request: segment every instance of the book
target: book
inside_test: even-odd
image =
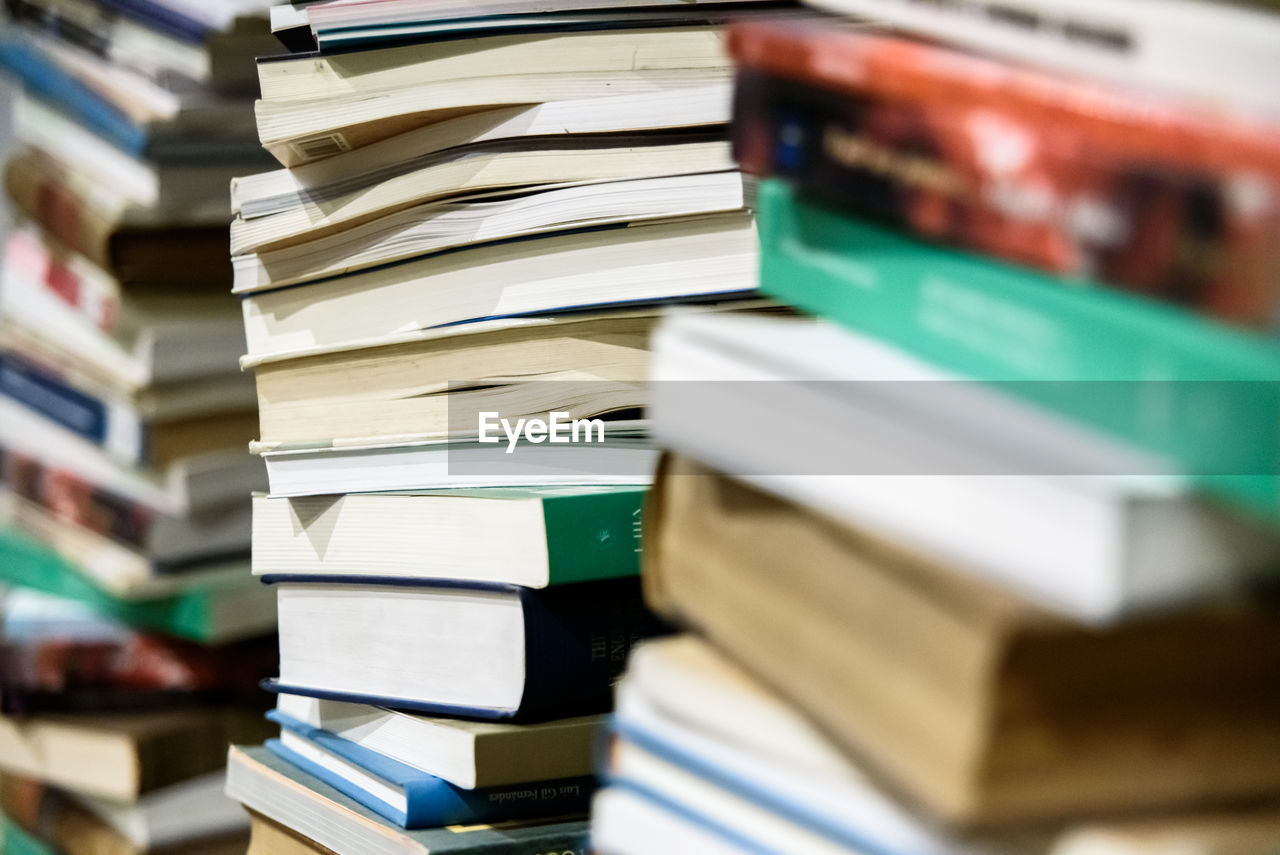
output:
[[[258,62],[262,100],[257,108],[258,131],[264,147],[289,167],[374,143],[452,114],[516,104],[533,104],[648,91],[671,86],[693,86],[723,83],[728,77],[721,33],[712,26],[513,35],[410,45],[344,54],[340,63],[321,56],[294,55]]]
[[[899,347],[955,375],[992,383],[1041,407],[1068,416],[1170,460],[1196,482],[1247,507],[1273,515],[1280,500],[1275,423],[1280,352],[1274,340],[1213,323],[1172,307],[1113,291],[1066,288],[1055,278],[993,260],[935,246],[802,200],[779,181],[761,184],[762,287],[767,294]],[[1192,414],[1214,412],[1214,420],[1201,422]],[[1223,430],[1229,430],[1233,442],[1222,442]]]
[[[417,205],[348,228],[339,233],[282,247],[233,257],[235,291],[245,293],[328,278],[468,244],[505,240],[579,228],[729,212],[745,207],[745,186],[740,172],[700,173],[612,182],[606,187],[594,185],[540,188],[527,191],[516,190],[493,200],[484,194],[473,200],[448,200]]]
[[[110,456],[100,447],[74,432],[45,419],[35,411],[0,394],[0,446],[7,455],[18,455],[87,483],[101,485],[115,495],[158,513],[176,517],[216,515],[254,489],[266,488],[266,476],[261,462],[237,449],[183,457],[163,469],[131,467]]]
[[[369,578],[287,577],[277,584],[281,675],[273,685],[280,691],[328,699],[362,702],[408,710],[478,718],[535,720],[601,712],[609,709],[611,680],[622,670],[631,642],[661,632],[663,627],[641,604],[637,580],[621,579],[565,585],[543,590],[504,586]]]
[[[124,711],[239,702],[261,703],[256,684],[276,668],[276,648],[259,638],[215,648],[139,631],[99,614],[86,604],[23,589],[7,589],[0,602],[5,637],[0,642],[0,710],[12,716],[52,712]]]
[[[32,409],[45,418],[102,447],[111,456],[127,464],[162,467],[181,458],[238,446],[252,437],[257,417],[251,408],[253,390],[243,377],[210,378],[201,383],[149,388],[134,393],[112,388],[72,361],[11,325],[0,335],[0,393]]]
[[[120,385],[131,388],[231,373],[244,348],[243,326],[237,306],[220,294],[179,293],[176,289],[129,289],[94,265],[32,228],[17,228],[10,235],[4,250],[3,272],[0,276],[0,313],[22,328],[42,330],[73,358],[93,365]]]
[[[1275,122],[1249,120],[1098,84],[1087,84],[930,45],[811,23],[804,25],[745,24],[732,29],[731,51],[741,66],[734,124],[735,156],[748,172],[786,177],[806,192],[854,213],[934,241],[1054,273],[1078,284],[1111,286],[1172,302],[1262,331],[1275,329],[1280,297],[1280,203],[1240,206],[1232,202],[1240,176],[1247,172],[1262,198],[1273,199],[1280,188],[1280,146]],[[1016,161],[996,160],[988,153],[1011,138],[1023,147]]]
[[[228,755],[227,794],[256,813],[326,849],[338,852],[359,851],[377,855],[448,855],[461,852],[470,855],[534,855],[539,852],[588,852],[588,827],[585,821],[575,820],[553,822],[449,827],[406,832],[319,780],[275,756],[263,746],[232,746]]]
[[[595,772],[596,746],[605,717],[585,716],[526,724],[517,724],[419,715],[380,707],[280,693],[276,697],[276,710],[292,719],[327,732],[463,788],[474,789],[522,783],[538,779],[581,777]]]
[[[596,783],[594,776],[532,781],[481,789],[465,789],[370,750],[273,712],[270,716],[281,726],[280,739],[266,741],[266,748],[311,775],[327,783],[400,827],[412,829],[570,815],[585,812]]]
[[[247,855],[335,855],[332,850],[322,846],[309,838],[259,813],[247,810],[250,820],[250,839]]]
[[[643,134],[631,133],[550,136],[536,125],[531,129],[544,135],[507,140],[469,142],[388,165],[384,163],[373,181],[369,176],[343,176],[342,181],[285,194],[285,204],[265,198],[259,206],[242,203],[238,216],[232,223],[232,255],[275,249],[331,235],[410,205],[445,200],[463,195],[557,184],[591,183],[718,171],[732,168],[728,147],[717,130]],[[481,114],[473,125],[489,127],[490,114]],[[637,108],[634,104],[623,116],[633,115]],[[288,205],[273,211],[268,205]],[[266,212],[253,214],[254,207]]]
[[[1272,578],[1277,533],[1274,526],[1212,500],[1169,471],[1167,463],[1022,400],[1005,384],[982,384],[942,371],[905,351],[826,321],[705,316],[673,318],[656,333],[649,412],[658,442],[802,506],[902,541],[961,570],[1017,591],[1043,607],[1089,623],[1109,623],[1130,614],[1175,609],[1206,597],[1247,590]]]
[[[172,566],[195,559],[247,554],[251,537],[252,509],[241,503],[183,517],[170,516],[77,476],[17,452],[7,452],[0,446],[0,477],[4,489],[63,521],[108,539],[121,546],[142,553],[141,561]]]
[[[382,3],[368,4],[368,9],[342,3],[332,7],[303,8],[307,28],[312,32],[319,50],[327,52],[466,35],[487,35],[508,31],[527,32],[550,29],[559,32],[576,30],[720,23],[739,14],[763,15],[779,4],[717,0],[695,3],[645,2],[635,4],[578,2],[569,7],[530,7],[526,4],[502,2],[445,6],[435,3],[392,6]]]
[[[108,189],[91,185],[36,150],[25,149],[10,157],[4,167],[4,183],[14,210],[126,285],[172,284],[174,270],[183,270],[187,288],[225,287],[231,280],[230,266],[226,260],[226,227],[150,222],[132,213],[137,210]]]
[[[64,855],[133,855],[187,852],[203,855],[231,855],[243,851],[248,823],[242,810],[222,794],[223,774],[222,769],[148,793],[130,805],[56,789],[38,781],[8,776],[0,778],[0,808],[23,828],[57,846]]]
[[[0,850],[11,855],[59,855],[50,846],[24,830],[17,823],[0,813]]]
[[[270,733],[259,712],[211,707],[204,710],[46,715],[19,719],[0,716],[0,770],[87,795],[131,803],[147,793],[222,768],[227,742],[249,740]]]
[[[104,615],[139,628],[198,642],[219,643],[257,636],[270,631],[276,622],[275,603],[270,592],[253,583],[249,574],[239,571],[212,579],[207,578],[169,595],[142,600],[125,600],[108,593],[84,576],[81,570],[27,534],[8,527],[0,527],[0,582],[86,603]]]
[[[508,418],[570,407],[578,415],[641,407],[646,399],[641,384],[647,373],[648,339],[660,313],[657,308],[503,319],[399,333],[355,348],[316,348],[283,357],[245,358],[241,367],[252,368],[257,385],[261,442],[292,443],[331,440],[370,442],[380,438],[430,438],[478,430],[478,411],[498,411]]]
[[[774,851],[921,853],[994,852],[1053,855],[1085,852],[1140,853],[1151,847],[1195,847],[1203,850],[1263,854],[1274,837],[1280,817],[1273,804],[1244,805],[1215,812],[1174,813],[1140,817],[1097,817],[1034,829],[999,829],[970,835],[937,826],[888,793],[798,712],[701,638],[688,636],[639,647],[620,686],[617,735],[607,759],[610,785],[598,794],[592,811],[598,843],[605,851],[627,852],[637,842],[657,840],[670,852],[740,851],[736,846]]]
[[[510,455],[502,444],[481,443],[476,436],[453,437],[447,441],[416,441],[400,444],[390,443],[354,444],[316,442],[278,445],[257,443],[251,446],[265,461],[272,497],[291,497],[344,493],[491,487],[598,486],[646,485],[651,482],[657,454],[642,425],[625,422],[608,422],[603,443],[519,445]]]
[[[639,524],[645,491],[642,487],[546,487],[518,489],[496,488],[409,493],[375,493],[289,498],[253,497],[253,572],[258,575],[286,576],[290,575],[432,579],[508,584],[539,588],[639,574]]]
[[[1273,602],[1252,600],[1217,601],[1167,615],[1137,618],[1101,630],[1051,616],[1001,588],[975,580],[868,532],[830,522],[682,459],[673,459],[655,485],[644,552],[646,599],[662,616],[695,627],[796,706],[883,779],[942,820],[965,827],[1067,819],[1098,812],[1201,809],[1262,796],[1277,786],[1275,702],[1273,673],[1280,665],[1273,638],[1280,628]]]
[[[1065,73],[1093,76],[1119,87],[1160,90],[1212,104],[1227,104],[1255,112],[1275,114],[1280,105],[1275,92],[1263,83],[1277,57],[1270,49],[1280,27],[1272,5],[1265,2],[1236,4],[1188,0],[1156,10],[1143,7],[1118,9],[1102,0],[1079,3],[1068,0],[1031,0],[1012,7],[993,2],[953,5],[931,4],[922,6],[890,0],[818,0],[811,4],[824,10],[878,21],[904,31]]]
[[[755,287],[756,239],[752,216],[742,213],[580,232],[468,248],[297,287],[247,294],[243,300],[248,355],[254,359],[321,347],[336,348],[404,332],[481,319],[653,303],[683,298],[718,299],[752,295]]]

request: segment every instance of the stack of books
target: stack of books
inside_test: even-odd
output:
[[[741,25],[730,32],[739,67],[733,142],[740,166],[760,175],[761,290],[817,318],[783,319],[718,316],[672,318],[656,332],[650,417],[665,456],[646,512],[643,574],[647,603],[691,633],[639,648],[622,682],[604,787],[593,804],[593,845],[602,853],[1272,852],[1280,835],[1280,613],[1277,607],[1280,347],[1274,339],[1280,284],[1280,124],[1256,102],[1257,88],[1183,91],[1179,80],[1223,53],[1222,39],[1277,44],[1280,15],[1194,1],[1114,16],[1143,70],[1124,85],[1069,75],[1092,66],[1062,59],[1097,48],[1054,29],[1099,4],[830,2],[870,10],[928,40],[885,34],[837,19]],[[1203,40],[1160,59],[1157,36],[1192,23]],[[985,57],[936,42],[952,38],[990,51]],[[1164,63],[1173,69],[1160,87],[1146,84]]]
[[[316,50],[259,61],[258,134],[285,168],[234,180],[231,249],[260,411],[260,437],[251,447],[266,459],[270,494],[254,498],[253,571],[278,594],[280,659],[275,741],[231,750],[226,791],[254,813],[253,853],[271,852],[286,839],[303,852],[581,852],[587,844],[584,817],[595,782],[593,746],[631,643],[662,629],[640,600],[638,540],[641,507],[656,459],[643,419],[650,333],[664,304],[684,303],[696,314],[753,302],[757,246],[746,190],[729,150],[730,70],[720,19],[748,7],[772,15],[770,4],[658,2],[644,4],[335,2],[279,11],[274,21],[283,42]]]
[[[0,583],[7,587],[0,630],[0,771],[5,775],[0,806],[15,824],[62,853],[225,852],[243,845],[248,820],[219,791],[227,741],[262,733],[260,681],[274,665],[275,600],[247,581],[251,510],[245,492],[266,481],[259,463],[246,452],[256,419],[253,384],[237,370],[244,340],[225,254],[229,178],[264,160],[253,135],[252,80],[242,66],[271,39],[263,2],[61,2],[9,0],[0,36],[0,67],[18,80],[4,183],[18,223],[5,242],[0,280]]]

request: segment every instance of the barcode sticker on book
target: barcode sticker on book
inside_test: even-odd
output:
[[[350,150],[350,145],[342,134],[335,133],[327,135],[302,140],[292,143],[292,147],[299,156],[309,160],[323,158]]]

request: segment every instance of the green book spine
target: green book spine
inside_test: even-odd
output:
[[[56,855],[56,851],[51,847],[31,835],[7,817],[0,816],[0,855]]]
[[[616,489],[546,496],[542,500],[551,584],[557,585],[640,575],[640,522],[643,503],[647,492],[644,488]]]
[[[798,199],[785,183],[773,179],[761,183],[759,225],[762,244],[761,290],[797,307],[897,346],[956,375],[999,384],[1004,390],[1118,436],[1172,461],[1197,483],[1268,514],[1280,510],[1276,474],[1280,472],[1280,343],[1148,299],[1056,278],[991,259],[918,241],[904,234]]]
[[[83,576],[70,564],[51,550],[19,532],[0,529],[0,583],[27,588],[86,603],[101,613],[135,627],[199,642],[213,642],[211,620],[213,594],[209,591],[196,589],[170,597],[137,601],[122,600],[99,588]]]

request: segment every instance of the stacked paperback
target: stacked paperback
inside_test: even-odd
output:
[[[295,53],[258,61],[260,142],[285,168],[234,180],[231,252],[260,413],[260,434],[251,447],[266,460],[270,493],[253,498],[252,570],[278,597],[280,662],[273,721],[280,738],[230,751],[226,791],[252,812],[254,855],[289,841],[297,852],[580,852],[587,846],[584,818],[595,783],[594,747],[630,646],[662,629],[640,600],[639,517],[656,458],[643,419],[650,333],[665,303],[685,303],[695,313],[751,302],[758,254],[747,190],[728,150],[729,68],[721,19],[760,3],[474,4],[342,1],[276,10],[272,25]]]
[[[253,138],[252,81],[238,68],[271,37],[264,4],[9,1],[0,38],[0,66],[21,84],[11,121],[16,143],[4,168],[5,186],[19,223],[5,241],[0,279],[0,583],[6,587],[0,607],[0,804],[14,832],[63,853],[231,852],[243,847],[248,820],[219,792],[227,741],[262,734],[260,681],[274,664],[275,601],[246,581],[251,509],[244,493],[262,482],[261,464],[245,452],[256,420],[253,386],[237,369],[243,340],[225,256],[228,179],[263,160]]]
[[[1280,33],[1280,17],[1227,5],[1189,2],[1124,18],[1127,37],[1154,45],[1194,19],[1208,44],[1185,41],[1162,85],[1149,85],[1154,54],[1136,53],[1129,87],[1069,75],[1089,69],[1083,38],[1056,42],[1049,23],[1092,4],[1027,3],[1019,50],[1009,20],[960,5],[849,1],[824,5],[880,11],[909,35],[888,35],[831,18],[733,27],[729,46],[739,66],[733,136],[739,165],[760,176],[761,290],[817,318],[699,316],[670,319],[656,331],[650,418],[666,454],[646,507],[643,575],[647,603],[691,634],[641,646],[623,678],[603,788],[593,804],[593,846],[601,853],[1272,853],[1280,836],[1280,616],[1273,593],[1280,560],[1275,320],[1280,299],[1280,127],[1243,80],[1239,99],[1211,61],[1224,49],[1210,35]],[[1213,99],[1179,84],[1200,59],[1198,82],[1222,84]],[[992,52],[986,57],[910,36],[953,39]]]

